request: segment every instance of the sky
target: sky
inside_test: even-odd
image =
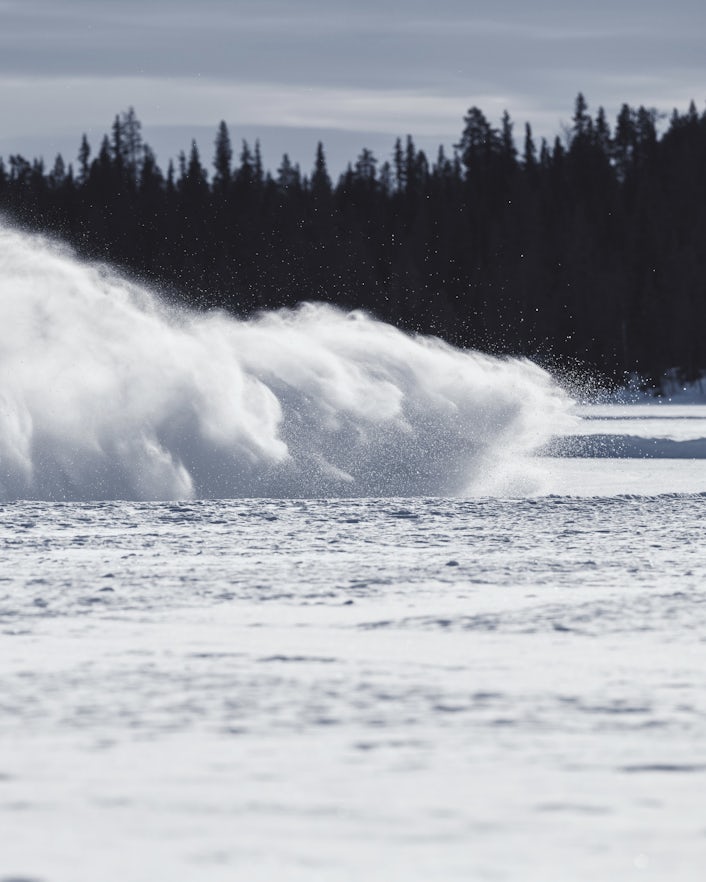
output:
[[[134,105],[145,135],[163,165],[196,138],[205,164],[211,164],[216,126],[226,120],[237,150],[241,139],[260,139],[266,166],[274,171],[285,151],[309,173],[318,139],[324,143],[330,169],[336,174],[366,146],[382,160],[389,158],[396,137],[410,134],[433,158],[438,145],[458,142],[467,108],[478,105],[495,125],[507,108],[520,138],[528,121],[539,138],[560,136],[570,121],[577,92],[583,92],[593,112],[603,105],[613,121],[622,103],[685,111],[692,98],[701,112],[706,106],[705,0],[591,0],[590,4],[555,0],[199,0],[99,0],[0,0],[0,155],[42,156],[50,164],[57,152],[74,161],[84,131],[95,151],[116,114]]]

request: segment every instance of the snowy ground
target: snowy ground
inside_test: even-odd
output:
[[[643,399],[640,403],[585,405],[576,409],[580,419],[572,435],[562,437],[548,447],[557,458],[547,458],[543,464],[547,471],[547,482],[541,491],[577,495],[656,494],[706,492],[706,402],[696,403]],[[692,390],[685,398],[697,400]]]
[[[706,856],[706,693],[702,679],[706,665],[706,553],[703,546],[706,459],[583,457],[536,458],[529,466],[536,495],[526,498],[255,501],[160,503],[8,503],[0,510],[0,878],[49,882],[177,882],[391,880],[701,880]],[[576,435],[608,434],[681,443],[706,438],[705,408],[589,408]]]

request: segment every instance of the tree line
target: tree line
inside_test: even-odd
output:
[[[654,379],[673,366],[692,379],[706,366],[706,114],[699,114],[693,102],[684,114],[676,110],[662,127],[656,109],[623,105],[612,127],[602,108],[593,116],[580,93],[564,136],[537,144],[528,123],[518,140],[508,113],[496,128],[478,107],[470,108],[451,156],[441,146],[433,159],[417,148],[411,136],[397,140],[389,158],[381,162],[365,148],[334,183],[328,171],[323,144],[319,144],[307,174],[285,154],[277,171],[264,170],[259,145],[243,142],[236,156],[226,123],[217,127],[210,175],[194,143],[163,171],[143,137],[134,109],[119,114],[95,154],[84,134],[74,164],[58,156],[51,168],[15,154],[0,162],[0,211],[23,228],[59,235],[85,257],[108,262],[197,308],[221,308],[240,315],[314,299],[362,309],[407,329],[437,335],[459,345],[590,367],[617,381],[633,371]]]

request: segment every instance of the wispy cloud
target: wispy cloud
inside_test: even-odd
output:
[[[579,90],[611,114],[624,101],[664,107],[706,97],[698,93],[706,79],[706,56],[702,46],[706,20],[704,0],[672,0],[671,5],[643,0],[637,11],[633,0],[592,0],[591,4],[568,5],[557,0],[473,0],[439,0],[432,7],[424,0],[206,0],[195,6],[191,0],[101,0],[0,0],[0,111],[5,135],[105,125],[106,117],[133,103],[149,125],[212,125],[222,118],[254,124],[456,137],[464,111],[474,103],[496,120],[506,107],[520,124],[529,119],[537,132],[553,136],[570,116],[574,97]]]
[[[215,123],[223,117],[251,124],[347,129],[353,131],[373,130],[395,134],[413,131],[422,134],[442,134],[458,129],[467,102],[462,98],[412,90],[380,90],[301,86],[262,82],[234,83],[206,78],[110,77],[91,81],[78,77],[2,77],[0,81],[0,117],[16,114],[22,108],[25,113],[24,133],[46,130],[48,112],[53,125],[79,114],[85,119],[105,121],[107,107],[114,111],[136,102],[156,125],[182,125],[190,121],[197,125]],[[498,96],[486,95],[485,106],[498,104]]]

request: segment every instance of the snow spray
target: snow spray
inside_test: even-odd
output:
[[[565,429],[570,418],[570,399],[542,369],[525,360],[501,359],[454,348],[437,339],[409,335],[360,312],[347,313],[323,304],[310,304],[239,320],[221,312],[197,313],[171,307],[159,297],[101,266],[84,264],[68,250],[48,240],[0,226],[0,499],[64,500],[260,497],[430,496],[523,491],[523,458]]]

